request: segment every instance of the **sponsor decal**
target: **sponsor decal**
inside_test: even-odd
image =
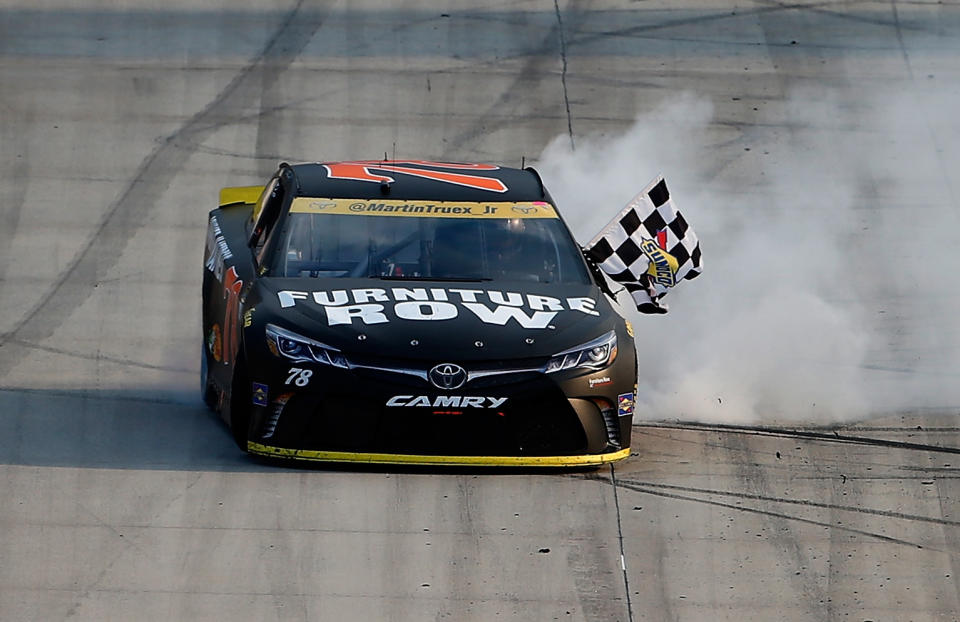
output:
[[[640,245],[640,249],[650,261],[650,266],[647,271],[653,278],[656,283],[669,287],[675,286],[675,277],[678,267],[678,262],[673,256],[661,249],[657,242],[652,239],[644,239]]]
[[[627,320],[625,320],[625,328],[628,335],[632,338],[634,338],[634,330],[631,322]]]
[[[657,231],[656,236],[657,241],[658,245],[662,250],[667,251],[667,233],[665,228]]]
[[[268,385],[254,382],[252,385],[252,401],[255,406],[267,406],[268,402]]]
[[[634,405],[634,393],[624,393],[618,395],[617,399],[618,405],[618,415],[621,416],[633,415]]]
[[[218,282],[223,285],[224,310],[223,333],[219,325],[215,325],[207,339],[215,360],[227,362],[233,360],[237,352],[239,340],[239,327],[237,322],[239,311],[239,293],[244,285],[234,266],[227,267],[226,262],[232,258],[232,254],[226,242],[217,218],[212,216],[209,221],[205,256],[205,268],[211,272]]]
[[[412,321],[439,321],[453,319],[464,313],[472,314],[484,323],[504,326],[512,321],[527,329],[547,329],[558,312],[574,311],[597,316],[596,301],[589,297],[568,297],[563,299],[528,293],[459,288],[399,288],[371,288],[315,291],[283,290],[277,293],[281,308],[307,305],[323,308],[330,326],[353,324],[355,320],[363,324],[378,324],[401,320]]]
[[[214,324],[209,332],[207,340],[208,349],[216,362],[221,362],[222,358],[222,336],[220,324]]]
[[[475,408],[494,409],[503,405],[509,399],[505,397],[473,396],[444,395],[432,397],[427,396],[397,395],[387,399],[386,406],[391,407],[418,407],[441,408]]]
[[[225,300],[224,309],[224,320],[223,324],[225,328],[223,338],[224,358],[225,362],[233,361],[239,348],[239,333],[240,329],[239,318],[239,295],[243,287],[243,282],[239,277],[235,267],[231,266],[225,273],[223,282],[224,288],[223,296]]]
[[[604,376],[597,378],[589,378],[589,384],[590,388],[597,386],[602,386],[607,385],[613,383],[610,377]]]
[[[385,161],[360,161],[329,163],[323,165],[330,178],[360,181],[382,184],[394,183],[395,178],[388,173],[392,173],[428,179],[435,181],[501,193],[509,189],[499,178],[474,175],[462,171],[494,171],[500,168],[496,166],[483,164],[462,164],[435,162],[418,160],[400,161]]]
[[[206,257],[205,266],[207,270],[211,271],[218,282],[223,282],[224,270],[224,261],[232,258],[232,254],[226,242],[216,217],[211,217],[209,222],[207,239],[206,244]]]
[[[254,309],[252,308],[244,312],[243,317],[243,327],[246,328],[252,325],[252,317]]]
[[[365,200],[334,198],[317,198],[297,197],[292,201],[290,213],[310,213],[399,217],[417,217],[505,219],[555,219],[559,218],[553,206],[546,202],[541,201],[512,203],[508,202],[467,202],[445,201],[389,200]]]

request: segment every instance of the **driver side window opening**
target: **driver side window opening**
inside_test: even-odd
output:
[[[284,187],[279,177],[274,177],[265,189],[260,201],[258,218],[254,223],[250,239],[250,245],[258,266],[265,260],[264,251],[278,220],[285,196]]]

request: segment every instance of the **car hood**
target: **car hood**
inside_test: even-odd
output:
[[[261,278],[253,295],[257,325],[272,323],[337,348],[349,355],[438,361],[465,361],[522,359],[547,357],[595,338],[614,328],[619,317],[604,294],[593,284],[550,284],[523,282],[427,282],[414,280]]]

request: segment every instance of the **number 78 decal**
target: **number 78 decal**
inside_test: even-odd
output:
[[[498,170],[499,166],[483,164],[459,164],[412,160],[413,161],[362,161],[329,163],[323,165],[331,179],[341,179],[379,183],[391,183],[396,180],[389,175],[372,173],[373,170],[407,175],[494,192],[502,193],[508,190],[507,186],[498,178],[451,171],[489,171]]]
[[[286,372],[289,374],[285,382],[286,385],[294,384],[297,386],[303,387],[308,385],[313,372],[313,370],[293,367]]]

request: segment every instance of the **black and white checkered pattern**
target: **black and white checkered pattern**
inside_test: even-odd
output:
[[[616,282],[620,283],[630,293],[641,313],[666,313],[668,307],[659,301],[673,285],[684,279],[693,279],[701,273],[701,252],[697,236],[674,205],[663,177],[659,176],[640,193],[596,236],[584,248],[587,257]],[[676,260],[676,270],[671,266],[665,271],[664,252]],[[650,256],[661,259],[659,270]]]

